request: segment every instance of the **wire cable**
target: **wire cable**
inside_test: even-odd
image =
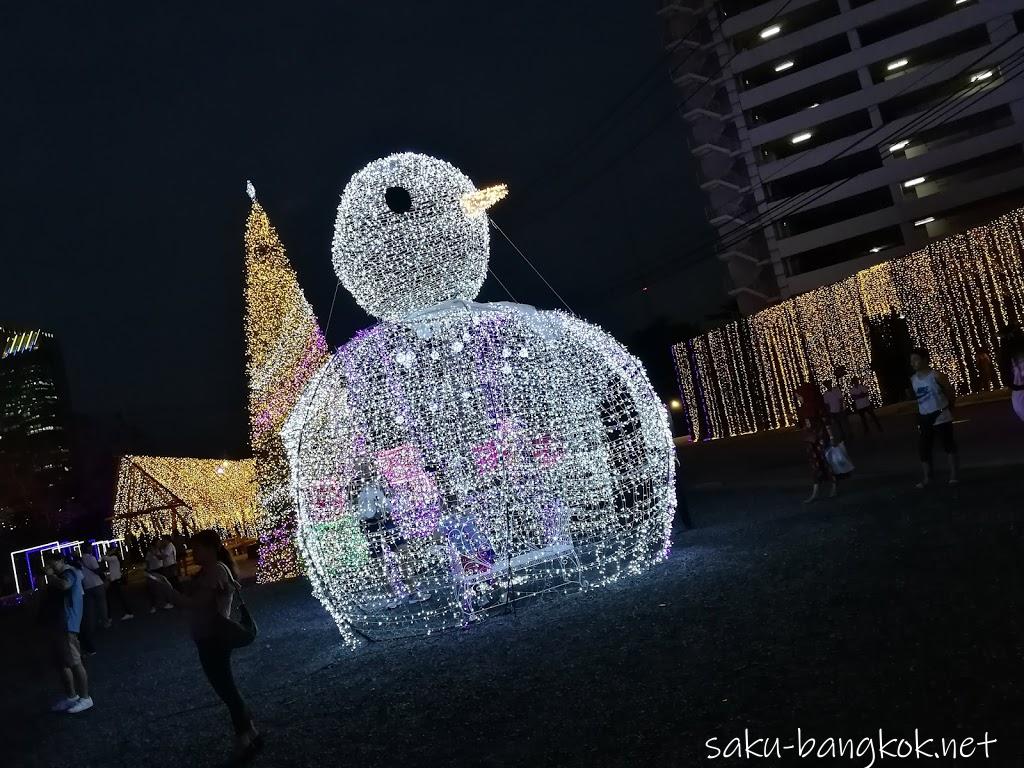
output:
[[[656,270],[659,266],[667,268],[660,274],[669,274],[695,265],[710,258],[717,258],[717,253],[711,256],[701,255],[696,258],[679,260],[675,255],[669,257],[655,266]],[[1024,72],[1024,67],[1020,67],[1020,71],[1015,72],[1012,77],[1005,78],[998,83],[984,91],[980,96],[982,98],[1021,76]],[[857,174],[836,182],[836,188],[842,184],[857,178],[861,175]],[[727,248],[743,240],[748,235],[741,235],[738,239],[723,246]],[[698,248],[688,249],[684,255],[690,255],[698,252]],[[964,105],[960,112],[972,106],[977,101]],[[1017,69],[1017,65],[1022,62],[1017,61],[1012,68]],[[826,189],[821,194],[826,194],[832,190]],[[760,230],[762,226],[757,226],[753,230]],[[792,211],[782,215],[792,215]],[[767,226],[774,222],[769,222],[763,226]],[[1024,54],[1020,55],[1024,58]]]
[[[558,299],[569,312],[575,314],[574,310],[570,306],[544,276],[527,257],[523,251],[518,247],[492,218],[488,217],[491,224],[530,267],[533,271],[544,283]]]
[[[684,252],[683,256],[705,250],[719,242],[719,253],[747,238],[751,234],[784,217],[804,209],[817,199],[832,192],[861,175],[855,174],[819,188],[812,189],[778,202],[753,218],[725,232],[717,232]],[[966,89],[958,91],[935,104],[909,123],[896,129],[885,138],[871,142],[876,145],[883,144],[897,136],[905,136],[911,133],[929,129],[949,120],[944,120],[925,126],[936,114],[960,106],[953,117],[961,113],[998,88],[1016,78],[1019,73],[1007,78],[1005,72],[1015,69],[1021,52],[1019,51],[992,65],[1002,68],[1003,80],[991,87],[982,81]],[[880,131],[892,126],[883,124],[820,162],[819,166],[840,158]],[[977,57],[950,78],[955,78],[974,68],[981,60],[990,56],[1002,46],[1016,38],[1010,37]],[[905,93],[924,78],[932,74],[950,61],[945,59],[940,65],[923,74],[891,97],[895,98]],[[765,181],[774,180],[787,167],[801,158],[802,153],[796,156]],[[678,261],[679,255],[675,254],[660,262]],[[964,101],[974,95],[981,93],[975,101]],[[747,208],[738,215],[756,209]],[[732,197],[733,200],[741,198],[741,194]]]

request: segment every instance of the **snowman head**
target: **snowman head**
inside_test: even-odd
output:
[[[489,248],[487,208],[506,194],[504,185],[478,190],[466,175],[449,163],[421,154],[400,152],[371,163],[353,176],[342,194],[335,225],[333,244],[333,263],[340,280],[362,308],[375,317],[392,320],[445,301],[454,299],[473,300],[486,277]]]

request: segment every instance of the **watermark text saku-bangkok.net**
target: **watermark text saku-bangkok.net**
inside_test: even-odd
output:
[[[814,737],[806,734],[799,727],[794,737],[757,736],[745,728],[743,735],[728,738],[712,737],[705,741],[706,760],[727,759],[775,759],[784,758],[850,760],[858,768],[872,768],[879,762],[888,759],[989,759],[991,755],[990,748],[998,742],[986,732],[980,737],[927,737],[916,728],[911,736],[886,736],[884,729],[879,729],[876,735],[860,737]]]

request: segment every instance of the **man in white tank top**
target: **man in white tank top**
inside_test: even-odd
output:
[[[923,488],[931,482],[933,470],[933,448],[935,437],[938,436],[947,455],[949,466],[949,484],[958,483],[958,454],[953,432],[952,404],[956,398],[947,376],[931,368],[929,351],[919,347],[911,351],[910,362],[914,372],[911,378],[911,386],[917,400],[919,411],[919,452],[923,475],[918,487]]]

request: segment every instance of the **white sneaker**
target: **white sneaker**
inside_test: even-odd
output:
[[[126,614],[121,617],[121,621],[123,621],[130,620],[134,618],[134,614]]]
[[[80,700],[79,696],[65,698],[58,701],[51,707],[51,712],[66,712]]]
[[[168,602],[162,607],[166,610],[173,609],[174,607],[173,603]]]
[[[92,697],[86,697],[84,698],[79,698],[66,712],[70,714],[74,714],[82,712],[92,708],[94,704]]]

